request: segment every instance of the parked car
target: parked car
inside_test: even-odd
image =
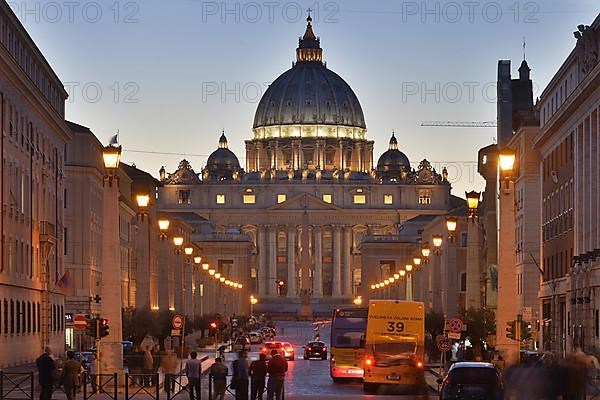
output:
[[[501,377],[498,371],[493,364],[481,362],[460,362],[452,365],[448,373],[444,379],[438,379],[438,383],[441,384],[440,395],[440,400],[502,400],[504,396],[504,390]]]
[[[261,333],[257,332],[250,332],[249,337],[251,345],[252,344],[258,344],[262,343],[263,339],[263,337]]]
[[[327,360],[327,348],[324,342],[318,341],[312,341],[307,343],[304,347],[304,359],[319,358],[323,360]]]

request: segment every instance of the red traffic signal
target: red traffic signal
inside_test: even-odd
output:
[[[100,319],[100,325],[99,334],[100,332],[99,338],[101,338],[105,337],[109,335],[109,329],[108,320],[106,319]]]
[[[217,323],[215,322],[211,322],[210,326],[212,329],[216,329],[217,327]]]
[[[285,285],[285,281],[283,280],[279,280],[278,283],[279,286],[283,286]]]

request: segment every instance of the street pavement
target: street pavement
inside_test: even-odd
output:
[[[338,384],[332,382],[329,373],[329,360],[304,360],[302,347],[318,333],[321,340],[325,342],[329,348],[330,325],[326,323],[315,325],[310,322],[281,321],[277,323],[277,335],[275,340],[290,342],[295,347],[295,361],[289,361],[285,387],[285,400],[303,399],[307,400],[316,399],[324,399],[343,398],[343,400],[366,399],[433,399],[438,397],[431,389],[427,395],[367,395],[362,392],[362,382]],[[252,360],[257,359],[262,345],[253,344],[248,357]],[[208,399],[208,376],[204,375],[202,381],[202,399]],[[231,375],[231,363],[238,357],[234,354],[227,352],[226,361]],[[173,398],[179,400],[189,400],[187,391],[183,391]],[[54,393],[53,399],[60,400],[66,399],[64,392],[60,390]],[[433,388],[437,387],[433,375],[427,375],[428,384]],[[203,363],[202,367],[205,372],[215,360],[211,358]],[[135,396],[136,399],[147,399],[151,397],[142,391]],[[90,397],[94,400],[109,400],[109,396],[103,395]],[[162,400],[168,399],[166,393],[161,389],[160,396]],[[225,399],[234,399],[234,395],[228,394]],[[77,400],[82,400],[82,394],[77,394]],[[124,395],[119,394],[119,399],[125,399]],[[184,377],[182,383],[185,387],[186,381]],[[24,398],[19,395],[14,398]]]

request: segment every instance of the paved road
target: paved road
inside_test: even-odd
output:
[[[286,380],[286,399],[315,399],[338,398],[343,397],[344,400],[365,399],[424,399],[428,396],[408,395],[404,396],[392,395],[365,395],[362,390],[361,382],[344,384],[334,384],[329,375],[329,366],[328,361],[316,360],[304,360],[302,356],[303,352],[302,346],[313,339],[314,334],[318,332],[322,341],[326,342],[329,348],[329,324],[322,324],[318,331],[314,330],[312,322],[277,322],[278,334],[276,340],[288,341],[294,345],[296,357],[294,362],[288,362],[289,368]],[[258,358],[258,346],[254,344],[250,355],[251,359]],[[430,400],[436,397],[430,394]]]

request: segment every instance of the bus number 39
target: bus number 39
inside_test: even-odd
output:
[[[399,333],[404,331],[404,325],[402,322],[398,322],[388,321],[388,324],[387,331],[391,333],[393,332],[397,332]]]

